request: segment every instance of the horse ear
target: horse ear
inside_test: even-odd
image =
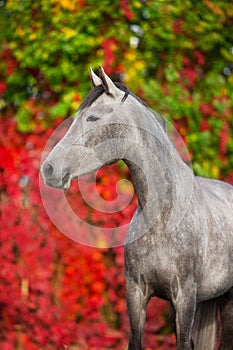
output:
[[[113,82],[108,76],[105,72],[103,68],[101,67],[99,67],[99,74],[102,81],[102,84],[107,94],[114,96],[120,95],[119,94],[120,91]]]
[[[95,87],[99,85],[102,85],[102,81],[94,72],[90,66],[90,76],[92,83],[93,87]]]

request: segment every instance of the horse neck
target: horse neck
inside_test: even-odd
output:
[[[139,207],[143,209],[146,205],[149,214],[163,205],[163,211],[167,213],[172,210],[171,206],[174,205],[174,198],[180,197],[180,200],[176,201],[177,210],[182,210],[182,205],[185,205],[186,200],[190,195],[191,184],[195,181],[194,176],[192,171],[182,160],[168,136],[161,125],[157,120],[150,121],[149,125],[147,129],[139,127],[137,130],[137,135],[132,137],[138,142],[131,144],[127,152],[125,162],[129,168],[136,192],[138,197]],[[154,130],[151,132],[148,130]]]

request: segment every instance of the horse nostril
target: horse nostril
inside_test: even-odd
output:
[[[70,177],[70,173],[68,172],[66,172],[62,179],[62,183],[63,185],[69,181]]]
[[[49,178],[53,175],[53,166],[50,164],[46,164],[44,167],[43,172],[44,170],[44,175]]]

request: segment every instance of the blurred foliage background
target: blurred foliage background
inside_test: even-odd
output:
[[[109,348],[121,349],[126,347],[128,326],[124,298],[123,266],[123,249],[97,252],[78,245],[61,236],[41,208],[42,204],[39,196],[38,173],[41,153],[49,135],[58,123],[75,112],[91,87],[88,75],[90,65],[96,72],[100,64],[115,81],[124,82],[134,93],[146,100],[150,107],[164,115],[176,128],[186,143],[191,156],[193,169],[197,175],[220,178],[233,184],[233,118],[232,114],[233,100],[233,1],[207,0],[194,1],[124,0],[117,1],[69,0],[1,0],[0,5],[0,67],[1,177],[3,236],[1,244],[3,273],[0,282],[2,296],[0,300],[1,312],[1,349],[72,349],[105,349]],[[166,324],[167,315],[164,304],[159,304],[158,311],[151,312],[151,325],[147,329],[151,342],[147,339],[146,348],[174,349],[174,338],[168,336],[170,329]],[[114,176],[121,179],[123,171],[128,178],[127,171],[116,166]],[[45,324],[48,328],[53,324],[52,337],[45,331]],[[28,266],[36,269],[36,279],[32,279],[32,272]],[[118,225],[126,219],[119,216]],[[103,331],[107,336],[101,338]]]

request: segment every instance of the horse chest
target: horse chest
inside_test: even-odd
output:
[[[151,296],[157,296],[165,299],[169,299],[170,289],[174,276],[177,272],[176,264],[174,264],[175,258],[172,253],[168,255],[169,245],[166,250],[156,243],[143,237],[125,247],[125,274],[126,278],[133,279],[137,283],[145,286]]]

